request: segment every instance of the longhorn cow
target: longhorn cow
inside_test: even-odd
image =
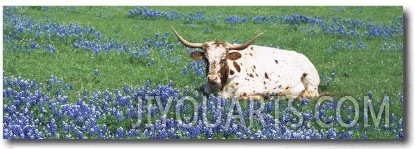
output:
[[[259,34],[243,44],[233,44],[225,42],[215,41],[200,43],[193,43],[186,40],[178,34],[176,30],[172,27],[173,31],[180,42],[185,46],[191,48],[198,48],[203,50],[203,52],[195,51],[190,54],[191,58],[195,60],[204,60],[207,65],[207,80],[208,84],[205,90],[208,94],[211,94],[225,98],[246,99],[262,99],[268,96],[282,96],[291,97],[310,98],[318,96],[318,87],[320,80],[317,70],[309,59],[305,55],[296,52],[269,47],[251,45],[262,33]]]

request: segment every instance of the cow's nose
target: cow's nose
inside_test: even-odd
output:
[[[211,84],[217,84],[219,80],[219,79],[218,75],[208,75],[208,83]]]

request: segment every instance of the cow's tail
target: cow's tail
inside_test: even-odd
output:
[[[332,97],[333,95],[329,92],[323,92],[319,94],[318,97],[318,98],[325,97],[325,96]]]

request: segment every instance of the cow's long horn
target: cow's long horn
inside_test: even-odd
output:
[[[180,36],[173,27],[171,27],[177,37],[182,44],[190,48],[203,48],[203,43],[193,43],[189,42]]]
[[[254,42],[257,38],[263,34],[264,33],[261,33],[259,34],[247,42],[241,45],[230,45],[228,46],[229,50],[242,50],[246,48]]]

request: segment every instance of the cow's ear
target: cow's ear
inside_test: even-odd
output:
[[[240,58],[241,58],[241,54],[238,52],[233,52],[231,53],[230,53],[227,55],[227,59],[232,60],[236,60]]]
[[[202,60],[204,56],[204,52],[200,52],[197,51],[193,52],[189,55],[195,60]]]

